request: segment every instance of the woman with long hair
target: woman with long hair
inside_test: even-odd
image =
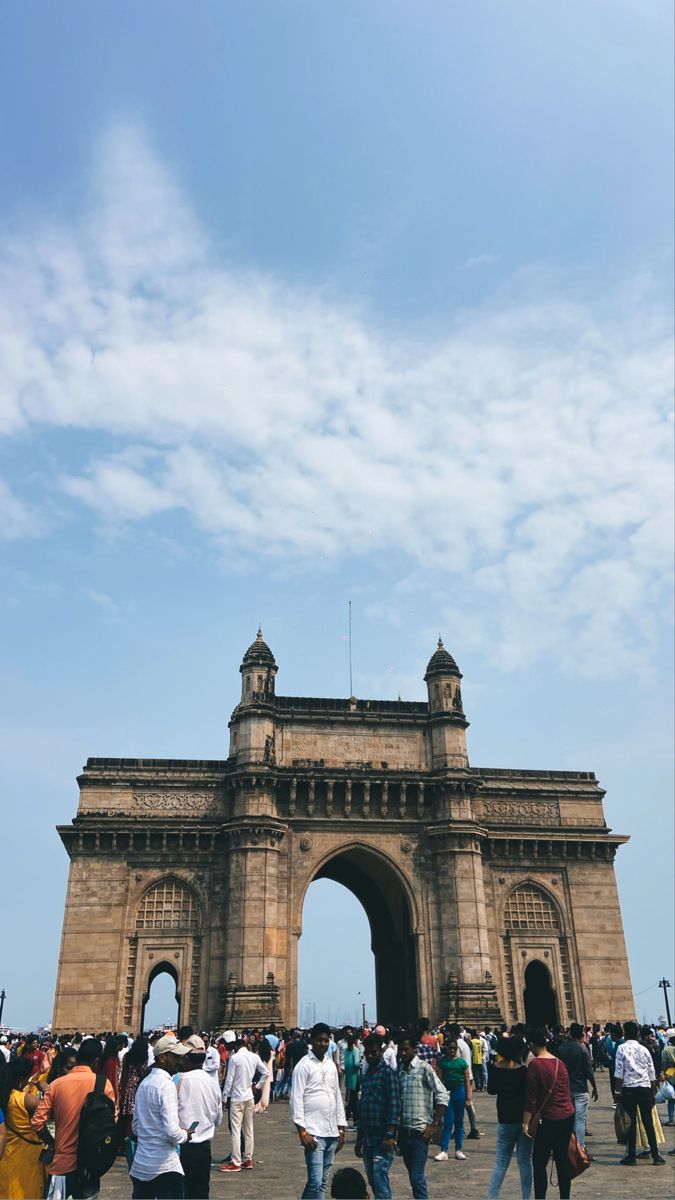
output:
[[[122,1064],[119,1088],[119,1107],[118,1128],[120,1149],[124,1146],[125,1139],[132,1134],[132,1122],[137,1089],[141,1081],[148,1072],[149,1044],[147,1038],[139,1035],[125,1055]]]
[[[114,1034],[108,1034],[98,1068],[98,1073],[104,1074],[109,1081],[113,1090],[116,1104],[118,1103],[119,1091],[119,1038]]]
[[[523,1129],[527,1136],[533,1137],[533,1162],[534,1192],[536,1200],[545,1200],[547,1192],[547,1168],[552,1154],[555,1161],[561,1200],[568,1200],[571,1193],[571,1179],[568,1163],[568,1149],[575,1122],[575,1110],[570,1093],[568,1072],[563,1062],[548,1051],[546,1033],[539,1028],[530,1034],[529,1043],[534,1056],[527,1069]]]
[[[0,1163],[0,1196],[8,1200],[39,1200],[44,1194],[47,1173],[39,1159],[45,1145],[32,1129],[31,1119],[39,1104],[39,1096],[26,1093],[34,1064],[30,1057],[21,1056],[8,1063],[0,1089],[0,1109],[4,1112],[7,1135],[6,1149]]]

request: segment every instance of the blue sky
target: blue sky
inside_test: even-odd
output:
[[[7,902],[21,902],[22,921],[5,927],[3,971],[9,1021],[34,1025],[50,1016],[68,862],[53,827],[75,815],[77,774],[88,754],[221,758],[239,685],[238,663],[260,620],[277,657],[281,692],[346,694],[346,601],[354,602],[355,691],[362,696],[416,698],[439,629],[463,670],[474,765],[595,770],[606,789],[608,824],[633,838],[616,860],[638,1011],[657,1014],[659,976],[672,976],[672,423],[672,17],[666,2],[474,3],[100,3],[6,4],[2,14],[0,237],[0,485],[4,835]],[[326,924],[349,1006],[372,975],[353,909],[317,898],[306,918],[301,998],[337,1003],[321,952]]]

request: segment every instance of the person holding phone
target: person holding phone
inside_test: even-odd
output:
[[[179,1073],[173,1076],[177,1090],[179,1123],[192,1137],[180,1147],[180,1156],[185,1176],[185,1195],[192,1200],[208,1200],[210,1185],[211,1163],[211,1145],[216,1129],[222,1122],[223,1112],[220,1090],[209,1073],[203,1069],[206,1056],[206,1045],[199,1035],[191,1034],[184,1042],[191,1052],[182,1060]]]

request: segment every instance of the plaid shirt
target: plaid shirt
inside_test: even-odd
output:
[[[382,1061],[373,1072],[369,1068],[362,1076],[358,1120],[358,1135],[363,1138],[382,1139],[387,1131],[397,1130],[400,1119],[400,1095],[397,1074]]]
[[[416,1047],[416,1056],[421,1060],[433,1064],[437,1058],[438,1052],[432,1044],[419,1041]]]
[[[447,1107],[449,1100],[449,1094],[429,1063],[421,1061],[416,1054],[408,1068],[401,1066],[398,1072],[401,1100],[401,1125],[403,1129],[422,1130],[433,1121],[435,1108],[440,1105]]]

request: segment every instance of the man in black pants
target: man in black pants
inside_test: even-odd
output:
[[[194,1127],[191,1141],[180,1145],[180,1157],[185,1176],[185,1196],[190,1200],[208,1200],[210,1185],[211,1161],[211,1145],[215,1130],[221,1124],[223,1113],[220,1089],[216,1078],[203,1069],[206,1053],[205,1042],[197,1035],[191,1034],[182,1043],[190,1048],[190,1052],[181,1064],[182,1070],[177,1079],[178,1116],[181,1127],[187,1129]]]
[[[637,1111],[639,1111],[647,1136],[654,1166],[664,1165],[665,1161],[658,1152],[653,1121],[653,1113],[656,1084],[654,1065],[650,1051],[638,1042],[638,1024],[629,1020],[624,1026],[624,1042],[617,1050],[614,1076],[616,1101],[621,1103],[631,1119],[627,1142],[627,1154],[621,1161],[621,1165],[634,1167],[636,1160]]]

